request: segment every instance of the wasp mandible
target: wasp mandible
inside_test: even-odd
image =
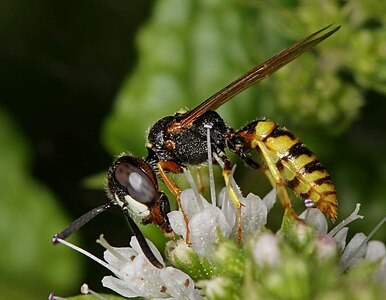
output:
[[[159,225],[165,235],[173,234],[167,215],[170,211],[169,202],[165,194],[159,191],[157,178],[161,179],[176,198],[181,210],[180,195],[182,190],[169,178],[168,173],[181,173],[188,165],[201,165],[207,161],[207,124],[211,124],[210,136],[212,155],[223,165],[223,176],[227,186],[232,166],[225,153],[226,149],[237,154],[248,165],[255,169],[260,169],[259,164],[251,158],[250,151],[255,149],[263,160],[265,173],[276,187],[278,197],[286,210],[297,220],[297,214],[293,209],[286,189],[286,185],[300,196],[309,201],[335,222],[337,215],[337,204],[335,188],[328,173],[313,153],[294,135],[284,128],[269,120],[259,119],[248,124],[239,130],[235,130],[228,126],[215,110],[241,92],[272,74],[336,32],[341,26],[332,27],[330,25],[304,38],[246,73],[190,111],[165,117],[158,121],[150,128],[146,145],[148,156],[142,159],[123,154],[114,161],[108,172],[106,189],[110,202],[92,210],[73,222],[63,231],[55,236],[64,239],[97,215],[113,206],[120,206],[134,232],[144,253],[152,264],[159,268],[164,267],[154,256],[133,219],[139,219],[143,224],[154,223]],[[241,205],[235,192],[230,188],[230,196],[238,211],[238,221],[240,226],[241,218]],[[237,235],[241,238],[241,226]]]

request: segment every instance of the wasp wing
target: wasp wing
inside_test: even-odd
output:
[[[177,133],[191,126],[192,123],[201,115],[210,110],[215,110],[241,92],[272,74],[302,54],[307,51],[333,34],[341,27],[339,26],[332,27],[330,25],[306,37],[272,57],[263,63],[255,67],[240,77],[193,109],[184,114],[181,118],[177,120],[168,126],[167,132],[172,133]],[[330,27],[330,30],[326,32]]]

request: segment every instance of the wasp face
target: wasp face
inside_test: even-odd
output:
[[[166,214],[170,211],[168,199],[164,194],[158,191],[158,186],[155,174],[148,164],[142,159],[129,156],[120,156],[113,164],[108,172],[107,183],[107,192],[110,198],[115,200],[122,209],[128,211],[131,216],[135,219],[140,219],[143,224],[147,224],[153,222],[160,226],[166,235],[172,231]]]

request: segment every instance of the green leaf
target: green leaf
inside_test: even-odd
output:
[[[0,296],[5,299],[39,299],[46,298],[50,292],[54,290],[59,293],[64,293],[78,284],[81,276],[80,271],[79,257],[67,249],[59,246],[54,247],[51,242],[51,238],[55,232],[59,231],[69,224],[69,220],[65,218],[62,210],[56,203],[54,195],[42,184],[32,177],[30,168],[31,158],[31,147],[17,128],[9,116],[4,111],[0,110],[0,188],[1,198],[0,221],[0,238],[2,242],[0,253]]]

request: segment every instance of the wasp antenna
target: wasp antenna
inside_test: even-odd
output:
[[[158,260],[153,253],[148,244],[142,233],[137,225],[132,219],[129,214],[129,213],[126,209],[122,209],[134,234],[144,254],[151,264],[160,269],[164,268],[163,264],[160,262]]]
[[[115,205],[117,205],[115,201],[110,201],[110,202],[93,209],[87,212],[74,221],[66,228],[61,232],[60,233],[55,235],[53,239],[53,243],[57,245],[57,243],[56,239],[59,238],[64,240],[87,223],[92,219],[101,213],[105,211]]]

